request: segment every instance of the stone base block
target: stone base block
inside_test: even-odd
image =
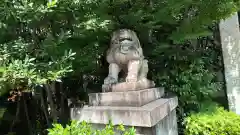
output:
[[[83,121],[89,121],[90,123],[97,124],[108,124],[109,120],[111,120],[114,125],[117,125],[122,124],[126,126],[143,127],[154,127],[159,124],[159,122],[163,121],[177,106],[178,102],[177,97],[170,97],[168,98],[162,98],[149,103],[143,106],[139,107],[128,107],[124,106],[120,107],[114,106],[85,106],[82,108],[71,108],[71,118],[72,120]],[[162,134],[160,135],[164,135],[166,134]]]
[[[165,117],[154,126],[152,127],[134,127],[136,131],[136,135],[178,135],[177,118],[176,113],[176,109],[175,109],[172,111]],[[106,125],[102,124],[92,124],[92,125],[94,129],[98,129],[100,130],[104,129]],[[123,135],[116,130],[115,133],[115,135]],[[125,126],[125,129],[131,128],[131,126]]]
[[[119,83],[112,85],[111,89],[113,93],[114,92],[130,91],[142,90],[144,89],[153,88],[155,85],[156,84],[152,81],[145,79],[147,80],[143,80],[136,82],[125,82]]]
[[[147,89],[136,91],[117,92],[99,93],[93,93],[89,94],[89,105],[92,106],[128,106],[139,107],[149,103],[160,98],[164,95],[164,88],[150,88],[152,89]]]

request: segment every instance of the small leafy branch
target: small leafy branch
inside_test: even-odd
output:
[[[53,128],[47,130],[49,131],[48,135],[113,135],[117,132],[121,134],[122,135],[135,135],[136,133],[136,129],[135,131],[134,127],[127,129],[125,129],[125,128],[122,124],[116,127],[113,126],[111,122],[110,123],[106,125],[104,129],[100,130],[93,129],[92,125],[88,123],[85,121],[79,122],[75,121],[71,121],[71,124],[66,126],[65,128],[60,124],[53,124]]]

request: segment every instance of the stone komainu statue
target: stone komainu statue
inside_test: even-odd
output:
[[[150,81],[147,79],[148,67],[148,61],[144,58],[142,48],[140,44],[139,40],[135,32],[131,30],[127,29],[121,29],[119,30],[114,32],[112,35],[110,47],[107,52],[107,61],[109,64],[109,73],[107,77],[105,78],[104,83],[102,87],[104,93],[105,92],[113,91],[114,87],[122,89],[117,91],[128,91],[127,87],[122,87],[128,85],[130,86],[129,90],[132,90],[143,89],[155,86],[154,82]],[[122,84],[118,86],[118,77],[119,73],[122,69],[123,70],[125,74],[122,78],[126,80]]]

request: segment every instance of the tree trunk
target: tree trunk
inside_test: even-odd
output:
[[[48,126],[50,126],[49,117],[49,115],[47,111],[47,107],[44,96],[44,92],[42,88],[41,93],[41,100],[40,98],[41,102],[42,110],[43,110],[46,121]]]
[[[11,127],[10,127],[10,132],[12,132],[13,131],[13,129],[16,123],[19,120],[20,108],[21,108],[21,104],[19,99],[17,99],[17,109],[16,109],[15,119],[13,120]],[[19,98],[19,97],[18,97]]]
[[[29,135],[32,135],[33,131],[32,133],[32,127],[31,122],[29,117],[27,103],[26,102],[27,98],[26,100],[24,93],[23,96],[22,100],[23,99],[24,108],[27,121],[28,127]]]
[[[53,92],[51,88],[51,84],[47,84],[45,85],[48,101],[50,106],[50,110],[53,121],[53,122],[57,122],[57,110],[55,109],[57,109],[54,103],[53,97],[53,93],[51,92]]]

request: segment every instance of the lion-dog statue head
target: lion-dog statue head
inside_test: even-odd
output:
[[[140,45],[139,39],[134,31],[127,29],[121,29],[114,32],[113,32],[111,40],[110,47],[107,53],[107,59],[108,63],[112,63],[113,62],[118,64],[123,65],[127,64],[129,60],[137,59],[138,60],[143,59],[143,55],[142,48]]]

